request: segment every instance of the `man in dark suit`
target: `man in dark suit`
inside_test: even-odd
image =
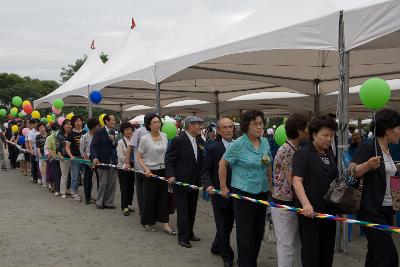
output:
[[[216,226],[216,235],[210,251],[214,254],[220,254],[223,260],[225,266],[233,266],[234,254],[232,247],[230,245],[230,237],[232,230],[234,221],[233,204],[232,199],[228,198],[223,198],[219,195],[212,195],[211,199]],[[206,155],[204,170],[202,176],[202,185],[208,193],[212,194],[213,189],[220,189],[219,177],[218,173],[220,161],[227,148],[232,140],[234,132],[234,125],[232,120],[228,118],[224,118],[218,121],[217,129],[220,136],[215,143],[210,146]],[[231,171],[229,167],[226,184],[230,190]]]
[[[201,125],[204,119],[194,116],[190,116],[185,119],[185,132],[181,133],[178,137],[172,140],[170,144],[165,157],[166,175],[170,182],[177,181],[196,185],[200,185],[201,174],[203,167],[204,140],[201,137]],[[200,238],[195,236],[193,230],[196,212],[198,196],[198,190],[194,190],[187,187],[179,186],[175,186],[175,198],[177,214],[178,241],[180,245],[187,248],[191,247],[190,241],[200,241]]]
[[[94,164],[103,163],[117,165],[117,157],[116,150],[117,142],[115,138],[115,133],[114,129],[115,123],[115,117],[112,115],[105,115],[104,120],[105,126],[96,132],[93,138],[90,148],[90,153]],[[117,169],[109,167],[100,166],[98,167],[99,179],[98,195],[97,198],[96,205],[98,209],[115,209],[114,203],[114,199],[116,187],[116,183]]]

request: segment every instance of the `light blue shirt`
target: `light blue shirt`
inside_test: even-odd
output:
[[[256,150],[246,134],[245,134],[231,143],[227,149],[223,157],[225,160],[229,162],[232,170],[232,177],[231,186],[248,193],[255,194],[268,191],[267,166],[268,165],[262,164],[262,157],[267,154],[272,160],[272,158],[268,141],[261,136],[260,141],[259,149]]]

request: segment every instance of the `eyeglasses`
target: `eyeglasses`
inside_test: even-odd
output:
[[[262,122],[253,122],[249,124],[257,127],[263,127],[264,125],[264,123]]]

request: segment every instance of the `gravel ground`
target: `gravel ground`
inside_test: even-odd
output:
[[[117,185],[116,202],[117,210],[97,210],[93,204],[87,206],[83,203],[76,203],[70,198],[62,199],[51,194],[41,186],[33,184],[17,170],[0,171],[0,267],[19,266],[169,266],[223,266],[220,257],[212,255],[209,251],[215,233],[215,229],[211,206],[210,202],[199,199],[195,228],[195,233],[203,239],[199,242],[192,242],[194,248],[186,249],[179,246],[176,237],[165,234],[160,230],[154,233],[146,232],[141,226],[138,214],[134,213],[127,217],[122,216],[119,207],[119,185]],[[366,239],[359,236],[359,229],[356,225],[353,229],[353,240],[349,245],[347,253],[339,253],[335,254],[334,266],[363,266],[366,250]],[[259,258],[259,266],[277,266],[276,249],[274,245],[263,243]],[[171,224],[176,227],[176,215],[171,215]],[[398,248],[400,244],[400,234],[394,237]],[[232,247],[236,249],[235,238],[233,233]],[[80,187],[81,193],[83,197],[83,187]]]

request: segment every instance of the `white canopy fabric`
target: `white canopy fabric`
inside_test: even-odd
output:
[[[35,108],[41,108],[50,107],[52,102],[57,98],[59,98],[66,94],[68,95],[70,91],[77,87],[82,85],[82,82],[95,73],[96,73],[102,68],[104,64],[100,58],[96,50],[92,48],[90,52],[84,63],[81,67],[69,80],[64,83],[54,91],[48,95],[39,99],[34,101]],[[88,91],[87,84],[86,86],[86,92]],[[86,102],[87,105],[87,99]]]
[[[286,115],[295,112],[310,114],[313,110],[313,98],[304,94],[280,92],[264,92],[258,93],[250,94],[234,98],[220,103],[220,110],[222,114],[238,116],[241,110],[259,109],[264,111],[268,114],[275,115]],[[192,114],[215,117],[215,104],[204,101],[194,100],[190,101],[179,101],[165,106],[162,111],[166,114],[181,115],[187,115]],[[360,86],[355,86],[350,88],[349,105],[350,117],[355,118],[365,118],[370,115],[370,111],[363,106],[359,99]],[[338,92],[337,91],[321,97],[321,113],[336,113]],[[400,79],[387,81],[392,90],[392,95],[390,101],[387,106],[396,109],[400,109]],[[139,107],[133,107],[127,110],[124,114],[127,116],[146,113],[154,110],[154,107],[148,106],[141,106]]]

